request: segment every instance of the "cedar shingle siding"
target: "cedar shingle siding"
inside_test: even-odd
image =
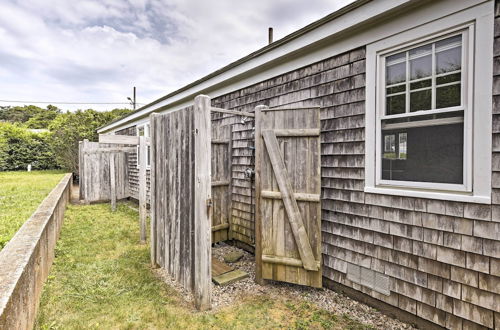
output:
[[[133,152],[128,154],[129,160],[128,166],[129,180],[129,192],[132,198],[139,199],[139,170],[137,166],[137,153]],[[136,136],[136,126],[132,126],[116,131],[114,134],[119,135]],[[150,197],[150,189],[149,191],[150,183],[150,171],[148,168],[146,172],[147,192],[147,199],[149,203]]]
[[[500,318],[500,262],[498,258],[500,251],[500,208],[474,204],[389,196],[364,193],[365,103],[365,51],[361,48],[214,99],[212,105],[223,108],[250,111],[257,105],[282,106],[311,106],[318,105],[322,107],[322,221],[324,276],[423,318],[445,327],[458,328],[472,324],[493,327],[495,317]],[[346,274],[349,262],[390,276],[390,296],[388,296],[348,280]],[[233,177],[248,189],[235,188],[233,200],[244,201],[249,205],[250,196],[249,181],[240,181],[241,173],[251,163],[251,156],[232,163],[245,165]],[[494,203],[500,203],[500,178],[493,172],[494,184],[499,190],[494,192]],[[253,222],[237,220],[247,224],[243,231],[253,237]],[[500,122],[500,102],[493,123]],[[244,210],[233,210],[233,216],[244,214]],[[496,71],[500,75],[500,62],[496,62]],[[243,151],[234,150],[233,155],[240,156]],[[493,163],[494,170],[500,171],[500,166]],[[500,154],[494,157],[500,165]],[[500,141],[500,128],[496,139]],[[500,76],[497,82],[500,87]]]
[[[255,193],[251,191],[254,189],[253,181],[245,173],[245,169],[254,169],[254,138],[253,131],[254,121],[250,120],[244,124],[234,124],[232,137],[233,141],[232,162],[232,222],[233,238],[249,245],[253,246],[255,242],[254,223],[253,208],[255,204]]]
[[[365,163],[365,48],[360,48],[213,99],[213,105],[221,108],[244,111],[253,111],[254,107],[261,104],[272,106],[321,106],[322,174],[322,225],[324,277],[354,289],[444,327],[458,329],[474,327],[500,328],[500,9],[500,1],[496,1],[494,54],[492,182],[492,205],[486,205],[364,193]],[[254,244],[253,201],[250,180],[244,176],[245,169],[253,167],[253,150],[252,122],[234,125],[233,138],[233,218],[235,238],[248,244]],[[385,295],[347,279],[347,271],[353,264],[389,276],[390,295]],[[134,163],[129,170],[131,190],[136,192],[137,172]]]
[[[285,74],[219,97],[212,100],[212,105],[219,108],[252,112],[257,105],[298,107],[317,106],[323,107],[322,118],[322,135],[323,195],[328,196],[335,190],[327,190],[326,187],[336,188],[335,184],[347,184],[363,178],[364,151],[364,114],[365,52],[363,47],[315,64]],[[255,195],[250,189],[251,181],[243,175],[247,168],[253,169],[253,121],[244,124],[235,124],[233,130],[233,205],[232,216],[234,238],[253,246],[255,238],[253,209]],[[340,131],[341,126],[352,122],[355,129]],[[334,144],[326,144],[334,137],[339,138],[338,133],[345,135]],[[334,172],[338,172],[343,167],[344,171],[336,176]],[[342,154],[342,149],[346,149],[342,157],[335,157]],[[344,162],[344,165],[335,165],[336,162]],[[358,190],[363,190],[362,180]]]

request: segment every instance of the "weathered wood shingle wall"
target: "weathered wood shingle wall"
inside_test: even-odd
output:
[[[322,220],[324,276],[442,326],[454,328],[473,326],[498,327],[500,315],[500,206],[485,206],[473,204],[369,194],[364,194],[365,106],[365,49],[358,49],[212,100],[217,107],[251,112],[255,106],[261,104],[272,106],[322,106]],[[240,232],[240,239],[244,241],[253,236],[250,181],[241,176],[244,168],[252,167],[250,141],[243,139],[251,133],[238,133],[239,129],[235,127],[233,157],[233,221],[236,233]],[[494,127],[493,182],[493,202],[500,205],[500,157],[494,151],[499,151],[500,131],[500,100],[495,103]],[[349,280],[346,273],[349,266],[367,274],[376,274],[388,284],[390,296]],[[495,92],[500,94],[500,77],[495,77]],[[496,73],[500,74],[500,61],[495,61]],[[500,55],[497,39],[495,55]],[[496,36],[500,35],[497,27]]]
[[[364,112],[364,49],[357,49],[342,55],[335,57],[242,89],[212,100],[212,105],[218,107],[227,109],[252,112],[257,105],[280,106],[280,107],[293,106],[305,107],[312,106],[320,106],[325,107],[322,116],[332,116],[333,112],[343,112],[345,116]],[[244,172],[249,169],[254,170],[254,121],[248,118],[244,123],[236,123],[233,128],[233,173],[232,220],[234,238],[250,245],[254,245],[254,203],[253,182]],[[363,135],[359,140],[364,149],[364,131],[362,127],[359,131]],[[328,128],[324,128],[323,139],[331,135]],[[330,106],[335,103],[345,104],[334,108]],[[360,158],[364,161],[364,156],[362,152]],[[357,116],[351,120],[360,120]],[[361,114],[361,122],[365,118]]]
[[[130,196],[138,200],[139,198],[139,172],[138,163],[137,152],[128,153],[128,185]],[[136,126],[132,126],[115,132],[116,135],[136,136]],[[148,168],[146,172],[147,192],[147,199],[149,204],[150,198],[150,171]]]
[[[250,246],[253,246],[255,242],[254,226],[255,224],[253,211],[255,194],[253,192],[254,186],[254,182],[250,171],[254,170],[254,133],[253,128],[254,124],[254,120],[249,120],[242,123],[238,123],[233,126],[232,141],[232,220],[232,233],[234,239],[245,243]]]

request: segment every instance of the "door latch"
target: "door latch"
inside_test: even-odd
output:
[[[208,213],[210,216],[210,212],[213,205],[212,199],[210,198],[206,200],[207,211],[207,215]]]

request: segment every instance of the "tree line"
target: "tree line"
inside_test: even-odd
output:
[[[126,115],[132,111],[128,109],[117,109],[101,112],[92,109],[80,110],[74,112],[64,111],[52,105],[42,108],[31,105],[23,106],[0,106],[0,171],[26,170],[29,164],[34,169],[63,169],[74,173],[78,172],[78,142],[84,139],[96,141],[98,137],[96,129]]]

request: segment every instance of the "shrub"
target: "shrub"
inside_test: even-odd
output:
[[[97,129],[118,118],[130,112],[132,110],[122,109],[117,109],[106,112],[100,112],[90,109],[84,111],[80,110],[73,112],[68,112],[57,116],[49,126],[52,135],[51,142],[52,148],[55,152],[57,164],[64,169],[78,174],[78,142],[86,139],[97,142],[98,138]]]
[[[50,138],[51,134],[48,132],[36,133],[15,124],[5,123],[0,123],[0,171],[25,170],[30,163],[34,170],[54,169],[58,167],[50,143]]]
[[[0,106],[0,121],[22,124],[28,128],[39,129],[48,128],[50,122],[56,118],[62,111],[55,106],[49,105],[45,109],[32,105],[26,105],[24,106]]]

